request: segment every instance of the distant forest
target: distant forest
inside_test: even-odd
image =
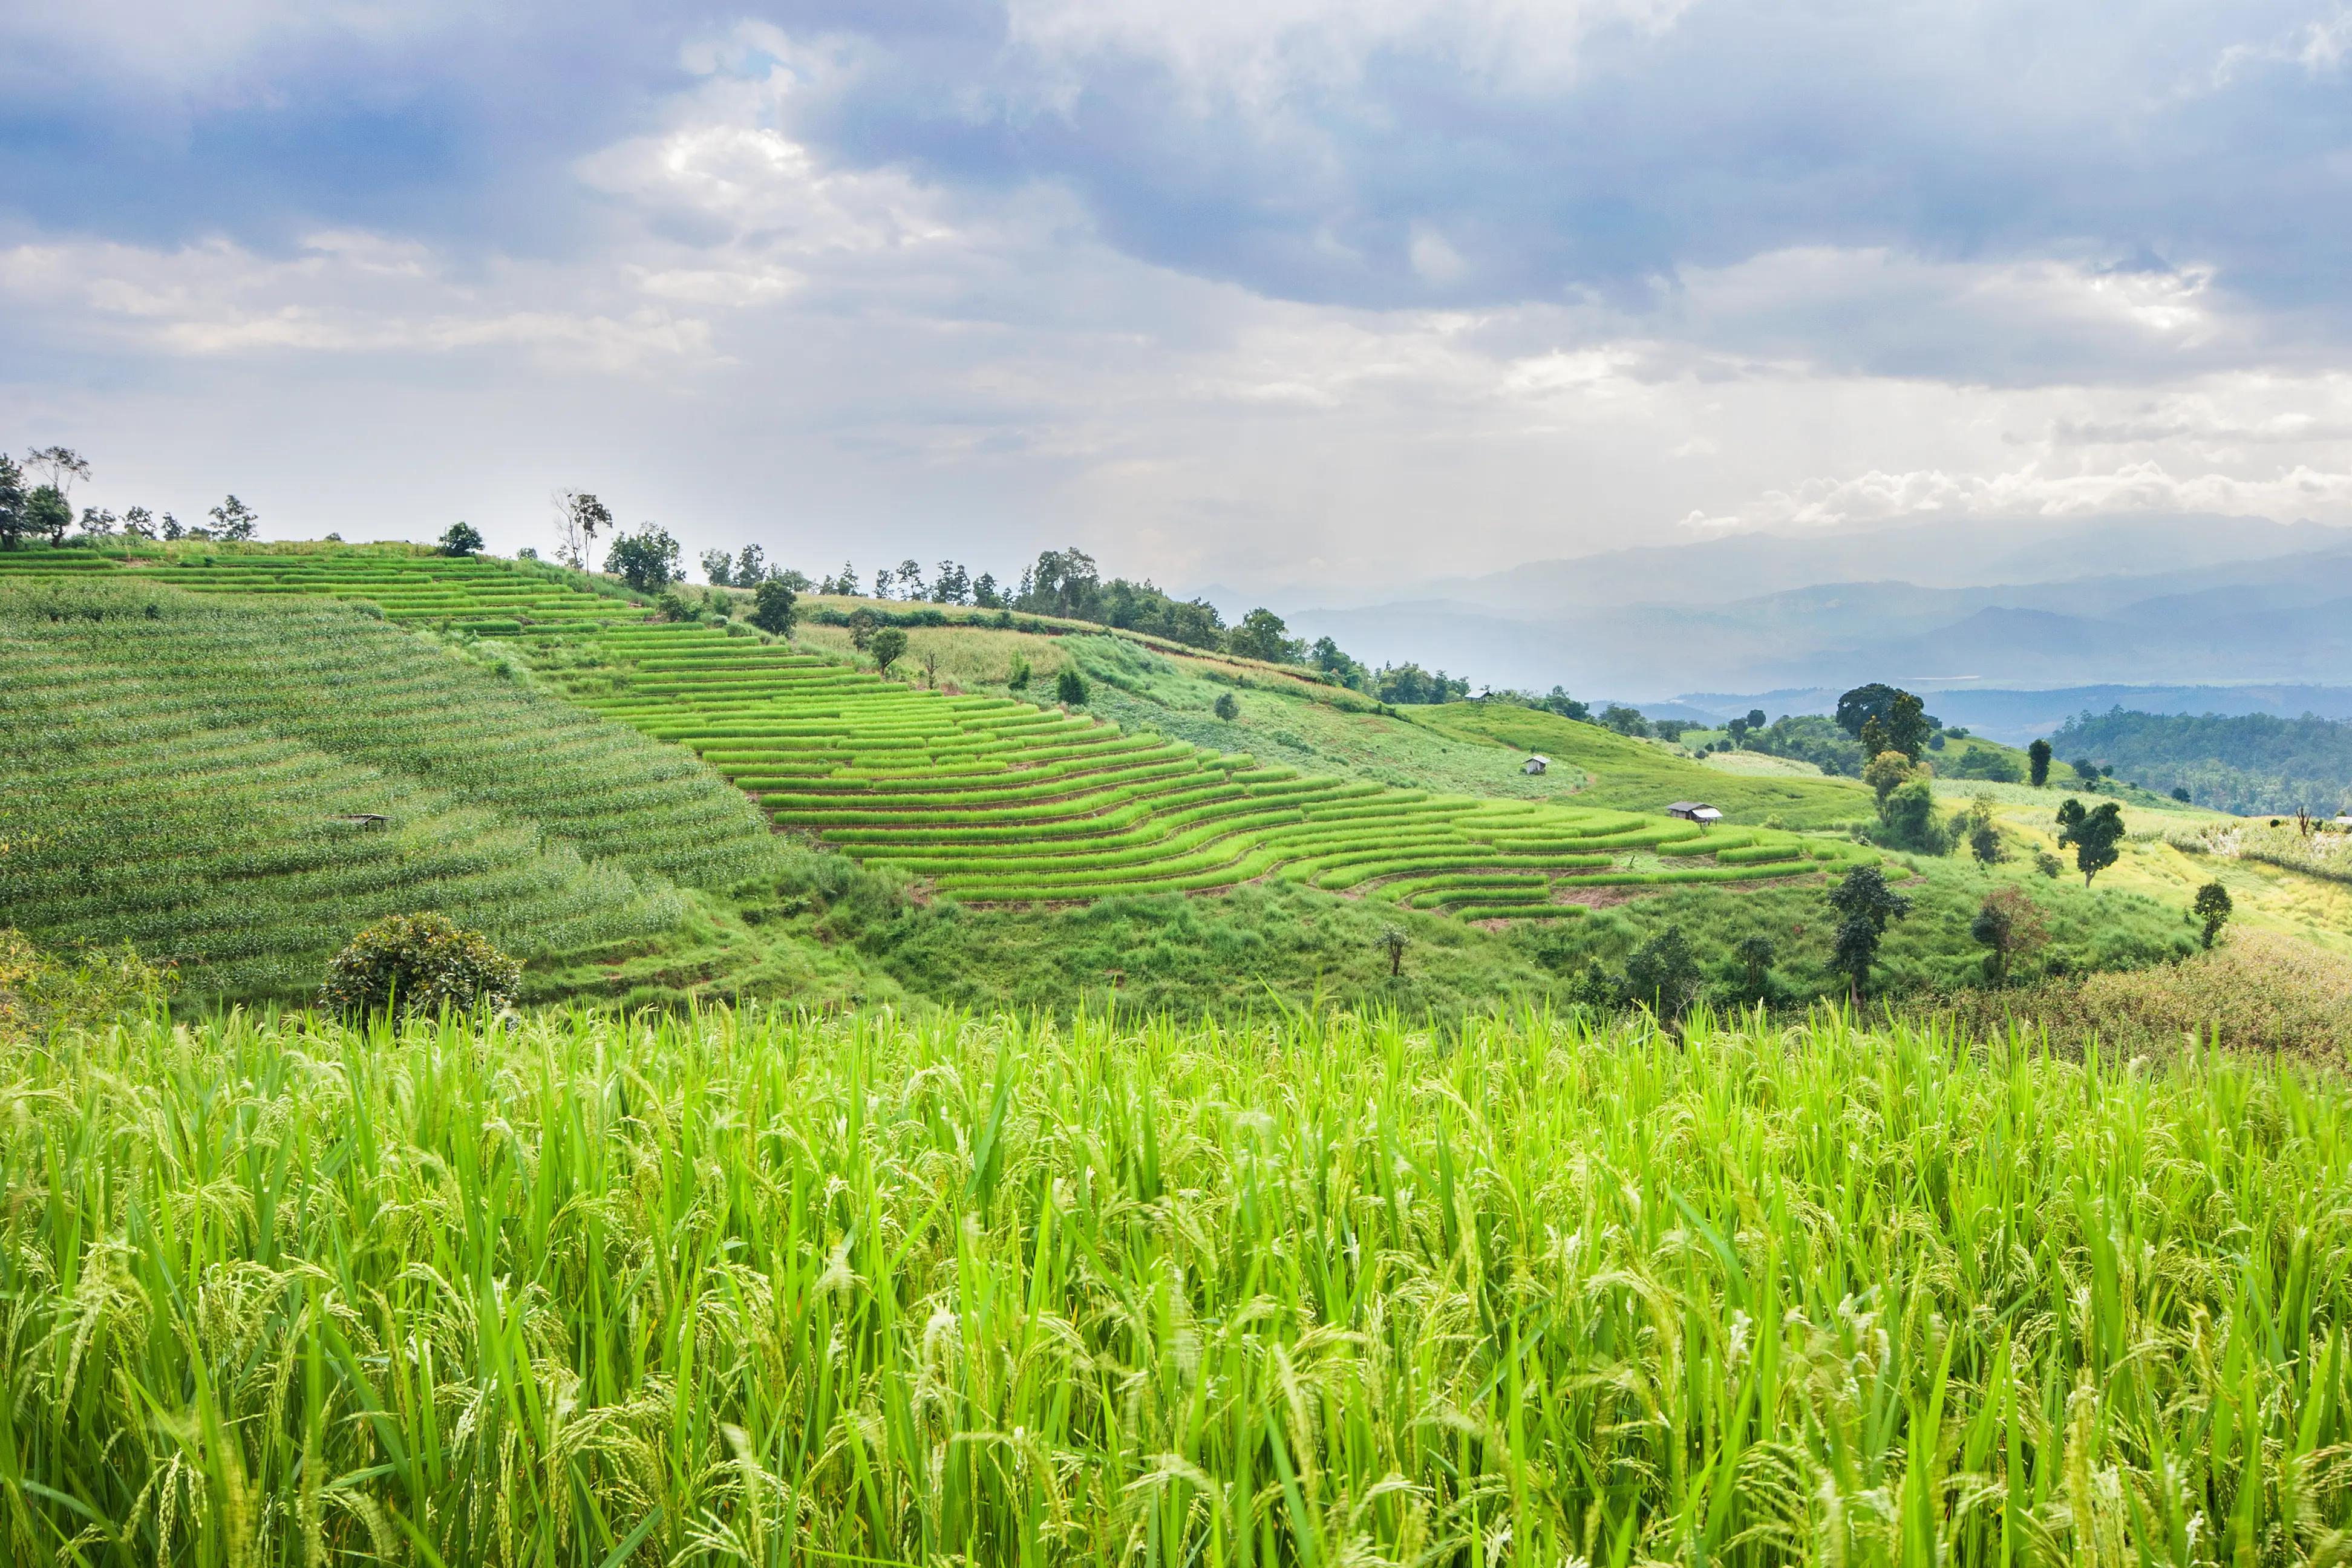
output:
[[[2267,715],[2156,715],[2116,708],[2105,714],[2082,713],[2049,738],[2061,763],[2081,758],[2112,768],[2116,777],[2137,782],[2164,794],[2185,787],[2195,805],[2246,815],[2289,813],[2300,808],[2330,815],[2352,803],[2352,723],[2305,715],[2291,720]]]

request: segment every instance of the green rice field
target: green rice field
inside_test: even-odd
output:
[[[1311,774],[1005,697],[929,692],[753,635],[748,626],[646,622],[642,609],[579,587],[580,574],[526,571],[511,563],[364,552],[177,557],[123,575],[208,594],[365,598],[389,616],[498,636],[542,666],[589,658],[623,674],[576,700],[648,735],[691,749],[785,827],[803,831],[866,863],[895,866],[956,899],[978,902],[1078,901],[1118,893],[1217,890],[1271,877],[1481,920],[1581,914],[1580,892],[1615,887],[1768,880],[1809,873],[1868,853],[1772,829],[1698,825],[1618,810],[1433,793]]]
[[[1697,1017],[1682,1036],[1524,1015],[1433,1032],[1383,1016],[1300,1013],[1231,1026],[900,1018],[880,1010],[830,1020],[724,1012],[630,1023],[574,1014],[357,1033],[319,1019],[215,1014],[8,1047],[0,1067],[1,1527],[9,1561],[80,1564],[2278,1564],[2339,1562],[2352,1524],[2352,1102],[2337,1075],[2185,1049],[2157,1064],[2053,1058],[2026,1037],[1968,1041],[1824,1013],[1798,1026]]]
[[[206,600],[121,573],[0,581],[0,902],[8,921],[47,943],[131,942],[151,957],[178,962],[193,983],[239,995],[296,995],[316,985],[320,962],[361,926],[390,913],[437,907],[538,965],[646,939],[682,918],[680,888],[721,884],[772,865],[778,849],[760,814],[688,756],[450,656],[355,609],[314,598]]]

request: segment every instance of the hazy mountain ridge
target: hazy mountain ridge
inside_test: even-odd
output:
[[[1635,694],[1837,687],[1872,679],[2040,686],[2352,682],[2352,531],[2254,520],[2192,517],[2060,525],[2036,519],[2031,549],[2016,542],[2026,524],[1990,524],[1969,534],[1967,561],[1957,562],[1948,521],[1822,539],[1751,535],[1531,565],[1487,578],[1432,584],[1431,596],[1365,607],[1310,609],[1293,617],[1294,630],[1327,635],[1371,662],[1412,660],[1496,685]],[[1825,564],[1906,563],[1910,575],[1787,578]],[[1536,593],[1591,592],[1614,580],[1628,590],[1615,600],[1530,605]],[[1956,574],[2032,564],[2047,574],[2013,581],[1951,582]],[[1748,579],[1745,595],[1711,598],[1737,575]],[[1670,581],[1688,595],[1669,601],[1655,591]]]

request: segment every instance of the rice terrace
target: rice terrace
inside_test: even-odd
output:
[[[2352,1568],[2352,16],[2340,5],[2042,6],[959,0],[826,6],[92,4],[0,9],[0,1568]]]

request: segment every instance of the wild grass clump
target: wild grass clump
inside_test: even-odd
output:
[[[0,1512],[8,1553],[21,1563],[2277,1563],[2331,1558],[2351,1523],[2352,1102],[2340,1078],[2293,1064],[2186,1053],[2160,1067],[2053,1058],[2025,1036],[1972,1047],[1937,1030],[1858,1027],[1834,1013],[1787,1030],[1694,1015],[1681,1037],[1521,1016],[1429,1033],[1389,1017],[1298,1014],[1234,1028],[719,1014],[629,1024],[560,1013],[488,1028],[228,1016],[77,1035],[0,1061],[0,1368],[10,1394]]]

